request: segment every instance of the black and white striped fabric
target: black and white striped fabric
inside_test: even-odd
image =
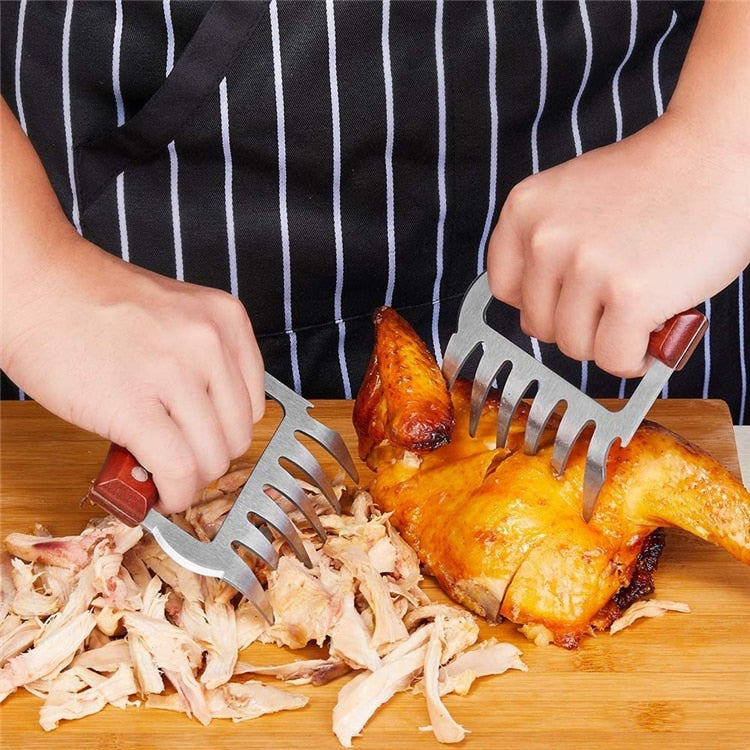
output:
[[[700,3],[678,2],[314,2],[26,2],[2,2],[2,92],[41,156],[65,211],[80,232],[116,256],[170,276],[229,290],[243,300],[251,316],[269,371],[309,397],[355,396],[372,347],[371,313],[383,303],[397,308],[433,348],[438,359],[453,328],[463,292],[484,265],[488,237],[507,193],[522,177],[631,134],[661,114],[673,90],[700,11]],[[743,277],[704,306],[713,325],[701,348],[668,386],[668,395],[724,398],[738,424],[748,420],[745,303],[747,280]],[[519,332],[517,311],[506,308],[499,317],[501,331],[594,396],[623,396],[634,387],[585,363],[573,362]],[[5,378],[3,398],[23,397]]]

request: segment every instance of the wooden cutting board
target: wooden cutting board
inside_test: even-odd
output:
[[[656,597],[689,603],[691,614],[668,613],[660,619],[643,620],[619,634],[586,639],[578,651],[570,652],[551,646],[537,647],[516,632],[514,625],[482,626],[482,635],[512,642],[521,648],[529,670],[480,679],[466,697],[450,696],[445,701],[454,717],[471,731],[463,745],[474,749],[585,748],[746,748],[750,730],[750,569],[721,550],[678,531],[671,531],[656,577]],[[68,750],[158,750],[201,747],[276,750],[340,747],[331,730],[331,711],[344,678],[323,687],[290,688],[311,698],[307,707],[238,724],[218,719],[206,728],[182,715],[152,710],[112,708],[45,734],[37,722],[41,701],[22,690],[13,694],[0,707],[1,750],[63,749]],[[108,443],[48,414],[34,402],[2,402],[0,534],[29,530],[36,521],[45,524],[55,534],[78,533],[98,509],[80,502],[103,460]],[[725,404],[715,401],[658,401],[649,416],[707,449],[734,472],[739,473],[731,419]],[[355,749],[440,748],[430,733],[418,731],[429,722],[422,697],[403,692],[382,708],[354,741]],[[352,402],[318,401],[313,415],[341,432],[356,456],[356,442],[350,420]],[[268,663],[292,660],[292,653],[266,646],[247,658]],[[266,419],[258,426],[256,444],[263,446],[275,427],[278,412],[272,404]],[[429,579],[424,587],[438,599],[442,596]],[[294,656],[308,657],[316,651],[308,649]],[[361,465],[363,485],[370,475]]]

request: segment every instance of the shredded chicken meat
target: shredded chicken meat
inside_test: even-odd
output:
[[[473,616],[461,607],[431,602],[423,590],[418,558],[364,491],[356,492],[344,515],[325,514],[326,504],[313,487],[305,486],[328,534],[322,542],[292,505],[285,507],[300,530],[313,565],[308,569],[277,539],[281,557],[276,571],[256,570],[265,582],[276,620],[270,626],[250,602],[222,582],[197,575],[175,564],[141,528],[129,528],[111,517],[92,522],[79,536],[56,537],[40,526],[32,534],[10,533],[0,560],[0,703],[20,687],[43,699],[39,723],[48,732],[64,721],[82,718],[110,705],[122,708],[135,705],[182,712],[204,725],[219,717],[239,722],[277,711],[302,708],[310,698],[268,683],[269,678],[312,687],[345,677],[332,718],[332,730],[343,747],[350,747],[375,712],[397,692],[411,689],[425,699],[431,729],[440,742],[460,742],[467,730],[453,720],[441,699],[448,691],[464,695],[474,678],[526,668],[517,647],[492,640],[478,643],[479,629]],[[203,540],[213,537],[249,469],[239,466],[204,494],[204,501],[175,520]],[[242,654],[252,644],[272,644],[294,650],[314,643],[327,651],[327,658],[289,661],[281,651],[278,665],[253,665]]]

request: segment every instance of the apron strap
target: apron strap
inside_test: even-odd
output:
[[[120,127],[100,138],[79,145],[76,149],[76,163],[80,202],[83,209],[99,195],[103,188],[128,166],[134,163],[146,163],[165,148],[174,139],[184,122],[190,119],[207,96],[214,95],[225,72],[259,27],[262,20],[268,18],[268,5],[264,2],[215,2],[209,9],[192,38],[163,84],[141,109]]]

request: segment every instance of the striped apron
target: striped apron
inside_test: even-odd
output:
[[[484,265],[488,238],[508,191],[523,177],[629,135],[660,115],[670,99],[700,11],[700,2],[282,2],[22,2],[2,2],[2,92],[40,154],[62,206],[79,232],[111,253],[165,275],[226,290],[240,297],[248,310],[269,371],[309,397],[354,397],[373,345],[372,312],[382,304],[393,306],[414,326],[440,360],[465,289]],[[748,420],[745,303],[745,275],[704,305],[713,325],[687,367],[673,377],[664,395],[723,398],[738,424]],[[593,396],[627,396],[636,384],[613,377],[586,363],[575,362],[520,332],[516,310],[499,306],[498,326],[504,334]],[[11,399],[23,395],[4,377],[2,396]]]

